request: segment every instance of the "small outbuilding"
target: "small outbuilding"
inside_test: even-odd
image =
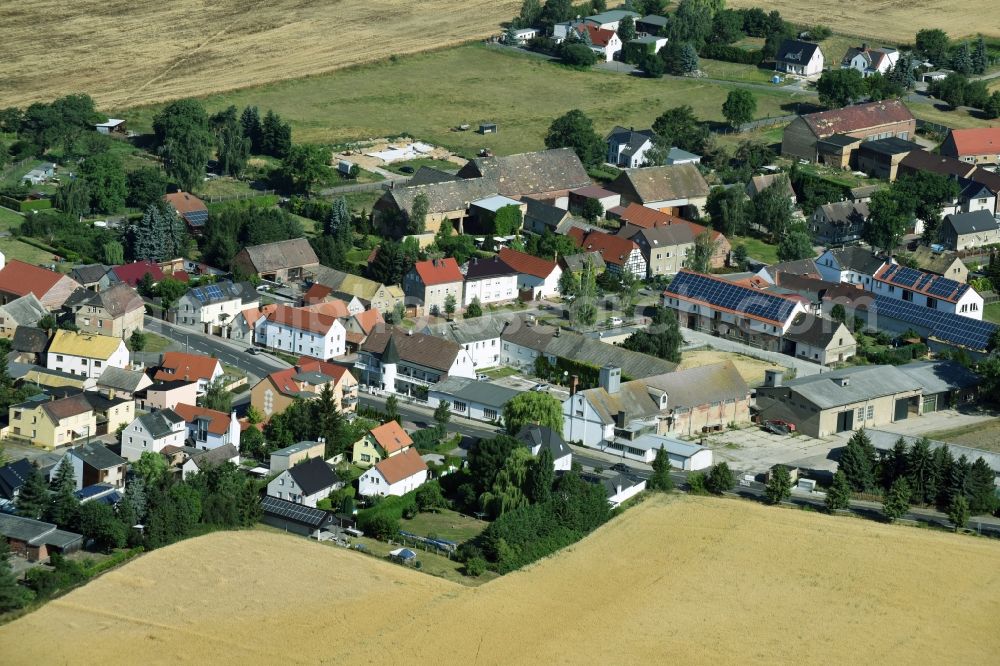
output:
[[[485,135],[486,134],[498,133],[498,127],[496,123],[479,123],[478,133]]]
[[[305,536],[312,536],[333,523],[334,517],[328,512],[271,496],[266,496],[261,500],[262,512],[262,521],[266,524],[286,531]]]
[[[95,124],[95,129],[98,133],[107,134],[125,134],[127,131],[127,127],[126,120],[110,118],[107,121]]]

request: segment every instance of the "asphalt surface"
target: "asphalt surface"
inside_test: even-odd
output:
[[[180,351],[210,355],[216,357],[225,364],[235,367],[245,372],[253,379],[260,379],[277,370],[291,366],[279,358],[262,351],[255,355],[245,352],[249,345],[234,342],[181,327],[147,316],[145,320],[145,329],[162,336],[174,342]]]

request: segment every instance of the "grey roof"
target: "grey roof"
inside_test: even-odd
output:
[[[585,252],[573,255],[568,255],[558,258],[566,269],[574,273],[583,271],[588,261],[592,267],[599,272],[606,268],[606,264],[599,250],[591,252]]]
[[[450,340],[461,345],[499,338],[509,319],[501,316],[484,316],[471,319],[424,327],[422,333],[439,337]]]
[[[634,225],[626,224],[615,234],[634,240],[641,245],[645,244],[648,248],[667,247],[678,245],[691,244],[695,242],[697,235],[693,226],[686,224],[669,224],[648,228],[638,227]],[[637,238],[642,239],[641,243]]]
[[[695,164],[681,164],[677,165],[646,167],[624,170],[607,188],[626,196],[632,193],[643,203],[704,197],[709,194],[709,186]]]
[[[850,189],[850,195],[853,200],[857,200],[865,198],[869,198],[877,191],[882,188],[877,185],[870,185],[868,186],[861,186]]]
[[[269,272],[288,268],[315,265],[319,263],[318,259],[307,239],[298,238],[243,248],[257,272]]]
[[[869,216],[869,208],[867,203],[863,202],[845,201],[829,203],[819,206],[827,220],[829,224],[847,226],[854,224],[860,224],[866,221]]]
[[[83,285],[96,283],[101,281],[107,273],[110,267],[102,264],[79,265],[70,271],[70,277]]]
[[[311,458],[292,467],[287,470],[290,475],[301,489],[305,495],[310,495],[323,490],[331,488],[339,482],[339,478],[330,466],[321,457]]]
[[[81,460],[88,465],[96,469],[107,469],[126,464],[126,459],[114,453],[102,444],[95,442],[90,442],[69,449],[70,453]]]
[[[816,375],[788,380],[783,385],[823,410],[894,394],[920,390],[921,384],[894,366],[880,365],[844,368]],[[849,383],[845,386],[841,385],[841,380],[846,378]]]
[[[525,198],[526,207],[525,220],[526,225],[530,219],[531,220],[555,231],[561,222],[571,215],[569,211],[551,205],[541,201],[530,198]]]
[[[750,390],[742,376],[731,361],[721,362],[650,377],[640,380],[647,388],[665,392],[667,396],[667,409],[691,408],[732,399],[745,399],[749,394]]]
[[[200,305],[209,305],[239,299],[245,304],[259,301],[259,296],[251,282],[245,282],[233,283],[230,279],[193,288],[181,299]]]
[[[766,174],[753,176],[747,186],[746,190],[748,195],[753,196],[753,194],[758,193],[777,183],[782,183],[786,194],[789,198],[796,197],[787,174],[781,173],[775,173],[773,174]]]
[[[453,397],[462,401],[479,404],[499,409],[507,402],[520,393],[520,391],[488,382],[456,377],[450,377],[431,386],[429,391]]]
[[[13,499],[18,490],[23,486],[34,471],[34,467],[26,457],[19,460],[12,462],[0,467],[0,497],[7,499]]]
[[[924,394],[935,394],[976,387],[980,382],[978,376],[967,368],[956,362],[947,360],[930,362],[922,361],[917,361],[902,365],[896,367],[916,381],[923,387]]]
[[[539,448],[539,453],[543,450],[548,450],[552,455],[553,460],[557,460],[567,455],[571,455],[572,451],[563,438],[561,434],[545,426],[534,424],[528,424],[523,426],[516,436],[518,440],[525,443],[529,449]]]
[[[648,450],[654,450],[663,449],[672,454],[688,458],[701,451],[706,450],[706,447],[659,435],[651,434],[644,434],[632,440],[628,441],[628,446],[639,449]]]
[[[83,536],[79,534],[64,530],[56,529],[51,532],[44,535],[41,539],[46,545],[55,547],[60,549],[64,549],[78,542],[82,542]]]
[[[410,212],[417,196],[423,194],[428,200],[428,213],[437,214],[452,211],[465,210],[471,202],[498,194],[498,184],[491,179],[477,178],[461,178],[456,180],[432,182],[433,183],[395,187],[382,196],[392,201],[400,211]]]
[[[54,524],[15,515],[0,513],[0,534],[9,539],[27,542],[32,542],[52,532],[57,528]]]
[[[18,327],[25,326],[34,326],[44,317],[49,314],[47,310],[33,293],[29,293],[11,301],[2,307],[3,309],[11,319],[15,321]]]
[[[117,282],[105,290],[98,292],[80,288],[75,291],[66,302],[66,306],[75,309],[85,306],[99,307],[104,309],[112,317],[116,318],[133,311],[145,307],[144,301],[135,289],[125,282]]]
[[[386,356],[445,372],[449,370],[461,349],[460,345],[445,339],[419,333],[411,333],[396,327],[381,325],[374,329],[362,344],[360,349],[381,357],[387,363]]]
[[[638,22],[645,23],[651,25],[655,25],[661,27],[665,27],[669,21],[666,17],[658,15],[648,15],[636,20]]]
[[[600,24],[620,21],[628,16],[634,19],[638,19],[642,16],[638,13],[630,10],[620,9],[606,11],[586,17],[586,20]]]
[[[420,166],[417,170],[406,183],[411,186],[453,181],[459,180],[458,176],[452,173],[426,166]]]
[[[135,392],[148,376],[144,372],[137,370],[131,370],[120,368],[113,366],[108,366],[98,379],[97,386],[130,392]]]
[[[271,456],[290,456],[317,446],[321,442],[307,441],[301,441],[270,453]]]
[[[996,230],[1000,225],[995,217],[986,210],[979,210],[969,213],[951,214],[946,217],[946,223],[951,225],[957,235],[963,235],[986,231]]]
[[[261,501],[262,512],[266,515],[302,524],[315,529],[323,526],[332,520],[331,516],[325,511],[270,496],[264,496]]]
[[[843,327],[846,335],[850,337],[851,341],[855,341],[849,330],[841,323],[831,319],[826,319],[810,313],[800,313],[793,321],[791,326],[785,335],[786,339],[825,349]]]
[[[921,148],[919,144],[896,137],[888,137],[888,138],[862,142],[860,149],[862,151],[872,152],[884,155],[895,155],[903,153],[907,153]]]
[[[819,48],[819,44],[792,39],[786,39],[781,43],[774,60],[781,62],[792,62],[803,65],[808,63]]]
[[[505,156],[474,158],[457,173],[462,178],[483,178],[495,184],[495,193],[507,196],[518,196],[576,189],[588,185],[592,182],[579,158],[570,147]]]
[[[626,145],[621,154],[628,156],[633,155],[642,148],[645,144],[654,140],[656,135],[651,129],[636,130],[619,126],[615,126],[609,134],[606,142],[617,146]]]
[[[191,455],[190,459],[200,471],[216,465],[224,463],[239,455],[239,452],[236,446],[232,444],[227,444],[208,450],[201,450]]]
[[[623,376],[636,379],[672,372],[678,365],[646,354],[632,351],[585,336],[563,331],[559,336],[553,336],[545,346],[544,353],[561,358],[576,360],[597,367],[612,365],[620,368]]]
[[[702,156],[684,150],[677,147],[671,147],[668,152],[666,158],[667,163],[671,164],[675,162],[683,162],[696,160],[700,160]]]
[[[869,275],[873,275],[887,260],[878,256],[870,250],[859,246],[853,246],[844,248],[829,250],[839,265],[841,270],[852,270],[856,272]]]
[[[145,414],[139,417],[139,421],[154,439],[160,439],[169,435],[174,431],[172,426],[178,423],[184,423],[184,419],[171,409],[164,409],[154,412]]]
[[[943,276],[948,272],[949,267],[957,261],[962,262],[955,251],[936,252],[929,247],[924,245],[919,245],[909,257],[916,265],[921,270]]]
[[[861,142],[861,139],[847,134],[840,134],[838,133],[819,139],[818,143],[826,144],[842,148],[850,146]]]

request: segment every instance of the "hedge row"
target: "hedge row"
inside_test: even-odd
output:
[[[0,206],[8,208],[22,213],[30,211],[52,209],[52,201],[47,199],[29,200],[20,201],[11,197],[5,196],[0,196]]]
[[[737,63],[744,64],[759,65],[764,61],[764,56],[762,50],[748,50],[729,45],[709,43],[705,45],[702,49],[700,56],[705,58]]]
[[[869,362],[876,364],[902,365],[916,359],[920,359],[927,355],[928,351],[927,345],[920,343],[915,343],[892,349],[884,350],[867,354],[866,357]]]

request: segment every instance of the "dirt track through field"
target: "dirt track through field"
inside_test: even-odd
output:
[[[71,92],[88,92],[105,108],[122,108],[182,97],[196,96],[322,73],[343,67],[501,34],[500,24],[517,13],[519,0],[423,0],[414,3],[401,0],[279,0],[247,2],[243,0],[173,0],[164,3],[145,0],[38,0],[30,3],[0,2],[0,107],[46,101]]]
[[[740,500],[658,496],[629,511],[582,542],[537,565],[476,588],[468,588],[352,552],[270,532],[215,533],[152,553],[0,629],[0,661],[5,664],[74,663],[318,663],[689,663],[994,663],[1000,640],[994,624],[1000,608],[1000,544],[989,540],[762,506]]]

